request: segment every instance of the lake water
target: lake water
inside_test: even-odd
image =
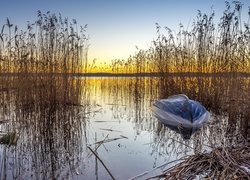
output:
[[[0,92],[0,120],[4,121],[0,126],[1,133],[10,132],[16,132],[18,139],[16,146],[0,145],[0,179],[111,179],[104,167],[89,148],[95,151],[98,156],[116,179],[128,179],[159,166],[191,154],[207,151],[214,147],[231,145],[249,137],[250,97],[250,77],[186,77],[176,76],[163,78],[157,77],[78,77],[66,78],[56,77],[52,79],[46,78],[1,77]],[[153,114],[151,110],[152,103],[157,99],[166,98],[171,95],[180,93],[188,95],[192,99],[199,101],[206,107],[211,114],[211,121],[193,134],[189,140],[184,140],[182,135],[161,124]],[[157,173],[156,171],[140,178],[143,179]],[[169,164],[165,168],[174,164]]]

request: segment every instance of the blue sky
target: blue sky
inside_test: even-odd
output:
[[[162,26],[167,26],[176,30],[180,22],[185,26],[196,17],[197,10],[200,10],[205,13],[210,13],[212,5],[215,11],[215,15],[217,19],[221,16],[225,6],[224,0],[140,0],[66,0],[44,0],[40,1],[32,0],[6,0],[1,2],[0,11],[0,26],[5,22],[8,16],[11,22],[20,26],[24,25],[28,21],[34,21],[36,18],[37,10],[44,12],[50,11],[54,13],[61,13],[63,17],[67,17],[78,20],[78,24],[84,25],[88,23],[88,28],[87,33],[90,37],[89,60],[96,58],[99,61],[108,61],[117,58],[127,58],[130,54],[134,54],[137,45],[140,48],[145,49],[149,47],[151,42],[156,36],[155,23],[157,22]],[[244,4],[243,11],[243,17],[247,15],[248,6],[250,6],[250,0],[240,0]]]

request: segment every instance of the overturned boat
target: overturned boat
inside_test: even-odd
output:
[[[187,129],[192,129],[192,131],[196,131],[197,129],[201,128],[204,123],[208,121],[210,117],[210,113],[206,110],[207,109],[198,102],[193,100],[190,100],[186,95],[182,94],[177,94],[179,95],[174,95],[169,97],[166,99],[156,100],[153,105],[152,109],[154,113],[155,116],[164,124],[168,126],[175,127],[178,129],[182,128]]]

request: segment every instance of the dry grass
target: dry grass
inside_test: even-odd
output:
[[[121,60],[117,59],[113,60],[110,69],[115,73],[142,73],[146,72],[150,73],[155,72],[165,73],[172,72],[194,72],[207,73],[230,72],[245,72],[249,73],[250,65],[250,46],[249,42],[250,36],[250,8],[246,19],[243,22],[241,13],[244,5],[239,1],[235,1],[231,4],[226,1],[226,7],[218,23],[213,22],[215,14],[213,10],[209,13],[203,13],[199,11],[193,23],[190,23],[189,27],[185,27],[180,23],[179,30],[175,31],[167,27],[162,28],[158,23],[156,23],[157,37],[152,43],[150,48],[145,50],[137,49],[134,55],[130,56],[127,60]]]
[[[217,148],[213,150],[209,153],[204,153],[192,155],[188,157],[180,163],[166,170],[161,174],[157,176],[148,179],[154,178],[175,179],[193,179],[196,177],[212,179],[249,179],[250,175],[250,143],[241,145],[235,147]]]
[[[40,10],[37,13],[37,20],[34,22],[28,22],[27,29],[21,30],[16,26],[12,25],[8,17],[6,23],[2,27],[0,34],[0,72],[3,73],[76,73],[84,70],[87,62],[87,49],[88,47],[87,38],[85,34],[87,25],[78,27],[77,21],[74,18],[71,22],[68,18],[63,18],[60,13],[58,16],[49,12],[43,14]]]

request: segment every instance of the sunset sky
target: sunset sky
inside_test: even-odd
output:
[[[180,22],[185,26],[191,25],[193,19],[195,19],[198,9],[205,13],[210,13],[212,5],[215,12],[215,19],[217,19],[221,16],[225,6],[224,0],[138,0],[81,0],[44,0],[40,1],[28,0],[7,0],[1,2],[0,11],[0,25],[6,22],[8,16],[11,22],[20,26],[24,25],[28,21],[35,21],[38,9],[45,13],[49,11],[57,14],[60,13],[65,17],[69,17],[71,19],[76,19],[80,25],[88,24],[87,34],[89,35],[90,39],[89,59],[91,60],[95,58],[99,61],[107,61],[118,58],[127,58],[130,54],[134,54],[137,45],[140,49],[145,49],[150,46],[150,42],[156,37],[155,23],[157,22],[162,26],[167,26],[173,29],[177,29]],[[242,0],[243,5],[243,19],[246,21],[247,10],[250,5],[250,0]]]

